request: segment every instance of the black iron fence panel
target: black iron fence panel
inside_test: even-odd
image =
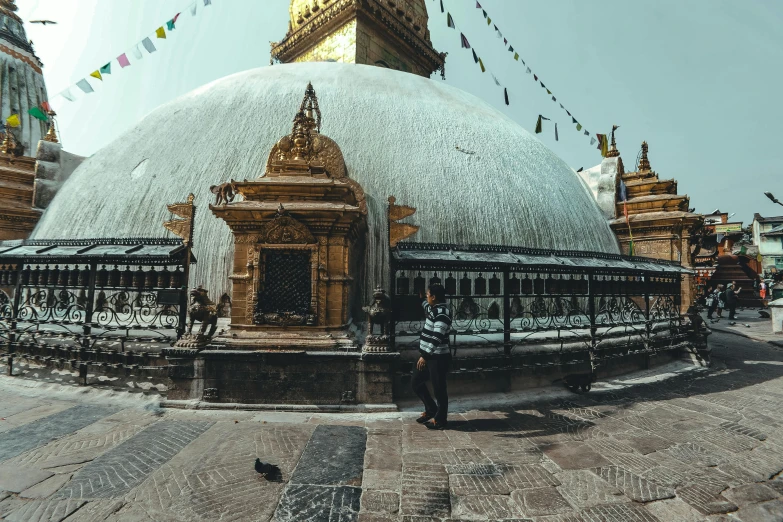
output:
[[[21,343],[44,343],[50,338],[67,345],[91,349],[103,343],[120,344],[124,350],[125,343],[149,341],[170,344],[184,332],[187,303],[187,294],[184,267],[181,260],[172,260],[169,266],[156,260],[154,264],[139,263],[120,265],[106,265],[95,263],[76,265],[54,265],[23,263],[0,265],[0,336],[11,346]]]
[[[448,306],[453,318],[449,341],[457,356],[464,346],[472,349],[489,348],[509,354],[526,350],[530,345],[570,341],[581,343],[586,350],[595,350],[607,340],[625,336],[631,342],[655,348],[653,340],[661,330],[667,330],[673,343],[682,325],[680,314],[680,273],[658,274],[636,270],[611,270],[547,267],[474,265],[462,267],[458,270],[447,268],[436,262],[430,268],[425,260],[417,260],[413,267],[405,268],[403,263],[398,263],[393,272],[392,302],[394,322],[393,327],[395,342],[398,347],[415,346],[425,322],[421,298],[430,284],[438,283],[444,286]]]

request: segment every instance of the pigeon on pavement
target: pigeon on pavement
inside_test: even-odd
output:
[[[255,462],[255,471],[260,474],[261,474],[269,481],[279,481],[281,478],[281,472],[278,466],[270,463],[262,463],[258,457]]]

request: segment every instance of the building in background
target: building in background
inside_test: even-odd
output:
[[[771,217],[763,217],[757,213],[755,213],[752,228],[753,243],[757,247],[759,255],[761,259],[761,273],[768,277],[772,274],[776,274],[783,271],[783,216]]]
[[[621,253],[680,262],[685,268],[693,268],[695,255],[698,251],[694,234],[702,228],[703,216],[689,209],[689,196],[677,194],[677,180],[661,180],[651,168],[648,156],[648,144],[643,142],[637,171],[626,172],[613,133],[607,155],[600,165],[579,173],[592,193],[618,240]],[[682,305],[685,309],[694,299],[696,289],[693,277],[684,277],[683,282]]]
[[[290,22],[285,38],[279,43],[273,41],[271,54],[273,59],[283,63],[328,61],[372,65],[415,74],[429,78],[432,73],[439,70],[443,73],[446,55],[435,50],[432,44],[428,27],[428,15],[424,0],[397,0],[393,1],[369,0],[353,2],[293,0],[290,6]]]
[[[17,7],[14,0],[0,0],[0,121],[5,122],[11,115],[17,115],[19,125],[6,127],[0,148],[0,240],[27,238],[38,222],[44,209],[62,184],[83,158],[65,152],[58,142],[54,126],[53,111],[48,111],[49,123],[30,115],[30,109],[45,107],[48,99],[42,71],[43,64],[34,52],[32,42],[28,41],[22,20],[16,13]]]

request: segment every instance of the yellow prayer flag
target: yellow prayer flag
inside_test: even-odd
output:
[[[165,39],[166,38],[166,34],[164,29],[161,25],[156,31],[156,34],[157,38]]]
[[[481,58],[479,58],[479,63],[482,73],[484,73],[486,69]]]
[[[91,73],[90,72],[90,76],[94,77],[102,81],[102,76],[99,70],[97,70]]]
[[[12,127],[18,127],[21,123],[18,114],[14,114],[7,118],[6,122]]]
[[[519,54],[517,53],[514,54],[514,58],[517,62],[519,59]]]

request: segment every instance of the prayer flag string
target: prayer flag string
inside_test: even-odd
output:
[[[515,61],[521,62],[527,74],[531,74],[534,81],[539,83],[540,87],[546,91],[552,102],[557,104],[571,119],[571,124],[575,125],[576,131],[589,138],[591,146],[598,140],[598,148],[605,156],[607,144],[605,135],[596,134],[597,140],[591,134],[572,114],[544,83],[526,62],[515,48],[503,34],[498,26],[492,22],[492,18],[485,8],[477,0],[475,8],[480,10],[489,27],[491,26],[497,38],[503,40],[503,44]],[[447,13],[447,27],[455,29],[459,32],[462,49],[471,49],[474,61],[479,65],[482,73],[489,70],[474,45],[469,44],[465,33],[460,30],[451,12],[446,12],[443,4],[443,0],[439,0],[441,7],[441,12]],[[490,72],[495,84],[503,89],[504,103],[509,106],[509,99],[508,88],[502,84],[494,73]],[[536,133],[541,132],[541,121],[547,119],[539,116],[536,126]],[[557,125],[555,125],[555,140],[559,141]]]
[[[157,49],[151,38],[166,39],[168,34],[175,30],[175,24],[180,18],[181,12],[177,12],[174,16],[138,42],[129,47],[127,51],[120,54],[115,58],[121,69],[131,66],[129,55],[133,56],[134,60],[141,60],[143,56],[142,47],[148,54],[155,53]],[[78,87],[85,95],[95,92],[93,86],[86,78],[91,77],[103,82],[106,75],[112,74],[111,67],[113,62],[109,62],[95,70],[60,92],[53,96],[53,98],[60,97],[70,102],[76,101],[76,97],[72,92],[73,87]],[[206,7],[212,5],[212,0],[193,0],[188,6],[191,16],[197,15],[199,3]]]

